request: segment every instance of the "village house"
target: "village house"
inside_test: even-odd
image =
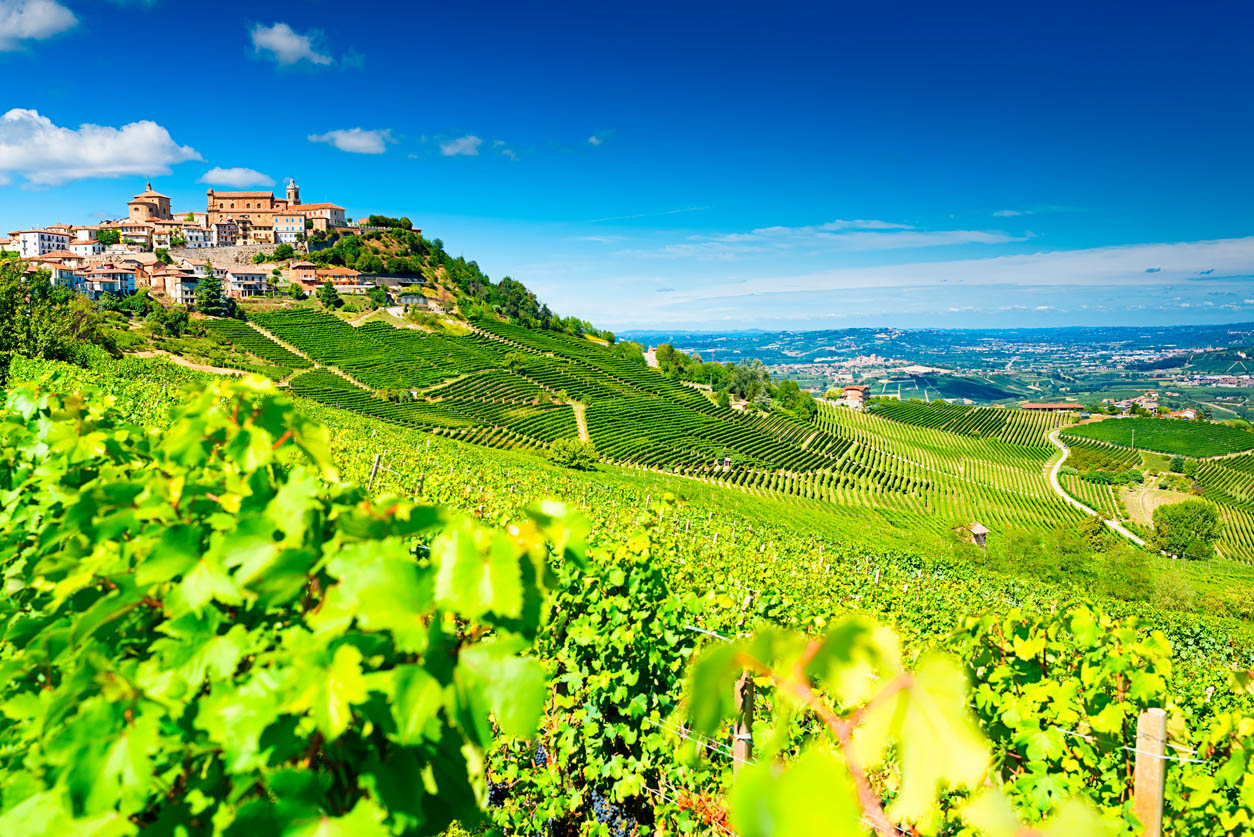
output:
[[[92,238],[84,240],[75,239],[67,245],[68,250],[75,255],[82,257],[98,255],[103,253],[105,249],[104,245],[96,239]]]
[[[135,293],[137,287],[136,269],[112,264],[97,264],[79,271],[82,282],[81,290],[91,299],[98,299],[107,292],[119,296]]]
[[[70,234],[46,229],[30,229],[11,232],[11,240],[17,242],[19,256],[24,259],[35,258],[57,250],[65,250],[70,240]]]
[[[270,270],[261,266],[231,266],[224,274],[224,290],[229,297],[236,298],[248,298],[265,295],[270,289]]]
[[[316,270],[313,284],[307,287],[307,290],[315,290],[329,281],[338,292],[351,294],[363,294],[374,285],[364,275],[354,269],[346,267],[331,267]]]

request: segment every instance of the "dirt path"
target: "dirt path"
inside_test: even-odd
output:
[[[193,362],[181,356],[161,350],[130,352],[133,357],[161,357],[175,364],[197,371],[215,374],[238,376],[250,374],[244,370],[222,367],[217,367]]]
[[[585,413],[586,411],[586,406],[579,402],[572,402],[571,405],[573,409],[578,431],[578,436],[581,441],[589,441],[590,437],[587,429]]]
[[[1050,442],[1061,451],[1061,455],[1054,463],[1049,472],[1049,482],[1054,492],[1062,499],[1070,505],[1083,513],[1091,516],[1100,517],[1098,513],[1066,492],[1060,484],[1058,477],[1059,471],[1069,455],[1069,449],[1059,439],[1059,430],[1054,430],[1048,437]],[[1145,541],[1130,531],[1116,520],[1112,519],[1105,519],[1105,524],[1114,531],[1138,545],[1144,547]]]

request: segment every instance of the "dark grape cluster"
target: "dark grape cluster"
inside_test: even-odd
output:
[[[508,798],[510,789],[508,785],[489,780],[487,786],[488,792],[487,803],[489,807],[499,807],[503,805]]]
[[[547,764],[547,751],[542,743],[538,743],[533,758],[533,763],[536,768],[545,768]]]
[[[599,790],[594,789],[591,793],[592,812],[597,822],[609,828],[610,837],[630,837],[636,833],[636,823],[621,806],[613,802],[602,794]]]

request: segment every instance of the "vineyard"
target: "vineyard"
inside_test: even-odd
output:
[[[825,406],[812,421],[802,422],[783,414],[747,413],[718,407],[706,394],[680,384],[593,341],[559,333],[535,331],[488,319],[474,320],[471,335],[434,334],[372,322],[357,329],[329,314],[309,309],[255,314],[255,324],[320,367],[296,374],[289,383],[293,392],[330,406],[490,447],[539,450],[556,440],[580,434],[575,412],[582,409],[588,436],[603,461],[631,469],[672,473],[758,495],[782,495],[826,505],[897,531],[924,530],[938,534],[977,522],[1003,529],[1053,527],[1076,519],[1076,513],[1053,496],[1043,475],[1052,451],[1044,436],[1059,425],[1058,417],[1004,409],[880,402],[874,415],[861,415]],[[268,339],[252,326],[239,324],[241,345]]]
[[[1068,428],[1064,434],[1069,437],[1092,439],[1118,445],[1166,453],[1202,458],[1218,456],[1245,451],[1254,450],[1254,433],[1249,431],[1210,422],[1141,417],[1137,418],[1113,419]]]
[[[478,814],[509,834],[854,833],[887,821],[889,833],[998,835],[976,792],[990,778],[1001,803],[1024,823],[1059,822],[1052,833],[1136,834],[1131,807],[1136,714],[1146,706],[1170,707],[1165,814],[1171,834],[1244,833],[1251,812],[1241,790],[1254,749],[1245,726],[1251,700],[1229,670],[1253,664],[1251,635],[1243,624],[1101,597],[1100,607],[1118,618],[1136,612],[1146,621],[1129,626],[1072,603],[1085,592],[984,572],[969,552],[947,553],[887,530],[851,525],[845,507],[774,494],[746,495],[663,474],[613,470],[587,475],[552,468],[524,453],[493,451],[306,401],[301,416],[326,425],[326,454],[339,479],[365,485],[379,453],[374,506],[349,489],[334,501],[344,535],[317,534],[336,555],[315,593],[280,580],[306,572],[295,554],[250,551],[248,563],[212,564],[181,581],[182,563],[141,563],[139,594],[173,609],[168,616],[142,603],[89,630],[113,600],[106,584],[61,600],[43,583],[21,591],[25,612],[52,613],[87,650],[58,656],[14,611],[3,643],[42,666],[6,683],[0,831],[48,835],[102,816],[180,823],[194,834],[197,810],[253,834],[319,826],[327,834],[439,833],[450,815],[474,825]],[[166,473],[190,463],[191,452],[236,449],[186,444],[205,437],[232,440],[230,416],[267,415],[274,408],[223,410],[208,377],[153,360],[104,365],[97,371],[19,363],[15,379],[106,388],[121,416],[92,416],[114,441],[94,455],[117,458],[109,479],[124,477],[133,444],[169,444],[162,469],[135,467],[161,493]],[[850,811],[834,804],[848,781],[842,760],[822,755],[823,717],[804,704],[789,710],[789,659],[820,636],[836,655],[811,681],[840,713],[859,707],[909,670],[922,688],[893,700],[907,718],[926,693],[929,717],[947,719],[944,733],[892,725],[883,729],[895,743],[868,778],[877,803]],[[479,533],[452,551],[453,523],[410,534],[420,574],[462,555],[472,563],[433,582],[435,608],[456,608],[464,619],[431,622],[459,632],[458,689],[422,690],[451,677],[396,606],[403,589],[428,602],[395,545],[396,531],[359,510],[407,508],[407,496],[487,521],[520,520],[514,535]],[[926,468],[946,465],[943,443],[960,443],[956,472],[1025,472],[1048,453],[1001,442],[998,454],[968,459],[984,440],[833,409],[818,421],[852,440],[843,458],[873,442]],[[527,596],[552,599],[551,617],[533,630],[492,612],[515,612],[508,571],[533,525],[545,525],[552,578]],[[762,663],[749,755],[733,752],[727,716],[739,670],[724,666],[732,654]],[[482,752],[483,773],[458,760],[441,764],[443,780],[416,803],[382,777],[416,777],[428,759]],[[168,537],[143,514],[120,516],[94,503],[72,518],[75,526],[142,527],[142,538]],[[239,524],[205,496],[228,497],[208,468],[197,473],[191,520]],[[259,456],[289,428],[304,445],[317,437],[311,426],[281,412],[251,432]],[[70,676],[77,664],[109,672],[115,647],[140,665],[131,683],[108,692],[108,677]],[[20,417],[0,439],[60,426],[37,418],[60,403],[22,396]],[[803,775],[818,783],[799,799],[843,831],[806,829],[787,803]],[[524,511],[539,497],[557,497],[590,520],[530,518]],[[288,480],[282,503],[312,497],[301,471],[264,467],[267,479]],[[243,481],[241,514],[265,518],[260,472]],[[426,745],[396,721],[419,707],[433,714]],[[169,591],[197,590],[204,619],[171,621],[187,600]],[[909,759],[911,741],[945,752],[925,774]],[[184,382],[205,393],[172,418],[167,411]],[[49,671],[57,715],[38,710],[42,671]],[[187,660],[168,681],[152,680],[151,661]],[[80,805],[57,782],[97,780]],[[763,805],[775,820],[756,829],[744,812]],[[249,574],[283,556],[268,587]],[[123,762],[129,736],[155,743]],[[122,539],[122,554],[146,555],[143,540]],[[22,458],[64,448],[21,443]],[[165,431],[129,436],[124,420]],[[487,671],[507,688],[478,693]],[[51,552],[37,572],[65,573]],[[21,525],[53,525],[54,516],[21,517]],[[55,480],[55,467],[16,471]],[[103,471],[81,467],[65,472],[83,480]],[[472,596],[455,579],[483,578]],[[1254,468],[1249,461],[1231,460],[1235,474]],[[157,515],[170,498],[150,495]],[[102,577],[120,578],[99,556]],[[442,815],[415,826],[418,811]]]

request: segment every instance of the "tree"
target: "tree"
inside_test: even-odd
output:
[[[179,248],[186,246],[186,238],[180,232],[176,232],[170,235],[170,247]]]
[[[292,245],[285,243],[277,245],[271,256],[276,260],[290,259],[295,256],[295,251]]]
[[[322,304],[328,308],[336,308],[340,303],[339,296],[333,284],[328,279],[319,289],[317,293],[317,297]]]
[[[173,261],[166,248],[156,248],[154,252],[158,260],[166,264],[172,264]]]
[[[595,448],[591,442],[573,438],[557,439],[550,447],[548,454],[549,460],[558,466],[579,470],[594,470],[598,459]]]
[[[121,236],[119,231],[115,229],[101,229],[97,231],[96,240],[106,246],[120,243]]]
[[[1174,455],[1170,461],[1170,470],[1175,473],[1183,473],[1186,462],[1186,459],[1180,455]]]
[[[386,287],[379,285],[375,285],[369,289],[366,296],[378,305],[383,306],[387,304],[388,300],[388,295]]]
[[[725,409],[730,409],[731,405],[731,402],[729,394],[727,390],[719,390],[716,401],[718,407]]]
[[[196,290],[196,308],[199,312],[208,316],[223,317],[229,317],[234,316],[237,304],[224,293],[221,278],[211,275],[199,279]]]
[[[76,363],[85,363],[90,354],[87,347],[93,343],[111,352],[115,350],[105,331],[100,313],[85,298],[52,284],[47,271],[25,274],[21,263],[5,260],[0,262],[0,386],[6,382],[11,359],[16,355],[45,358]]]
[[[1217,508],[1210,502],[1199,499],[1192,499],[1178,503],[1159,506],[1153,513],[1154,530],[1153,545],[1169,554],[1196,560],[1213,557],[1214,552],[1214,541],[1218,538],[1220,523]]]
[[[306,299],[308,295],[299,283],[294,282],[288,285],[287,291],[288,295],[297,300],[302,300]]]

